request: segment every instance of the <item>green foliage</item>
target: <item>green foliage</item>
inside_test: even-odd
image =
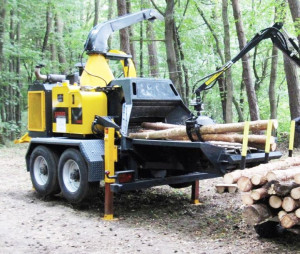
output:
[[[35,79],[33,74],[36,64],[42,63],[46,66],[42,73],[58,73],[60,66],[56,52],[51,49],[58,46],[57,33],[55,29],[55,16],[59,15],[63,22],[63,42],[67,61],[65,65],[68,74],[75,71],[74,64],[80,61],[85,41],[89,32],[93,25],[94,9],[94,1],[67,0],[63,1],[54,0],[42,1],[24,1],[8,0],[6,10],[4,45],[4,54],[5,64],[0,73],[1,82],[0,89],[6,89],[10,87],[15,95],[11,97],[4,93],[0,95],[0,107],[7,105],[20,105],[22,110],[26,111],[26,91],[28,87]],[[223,40],[222,1],[212,0],[199,1],[193,0],[176,1],[174,17],[178,27],[185,59],[184,64],[188,67],[191,95],[191,100],[193,96],[192,91],[200,85],[199,80],[204,76],[215,71],[222,63],[220,58],[216,51],[216,41],[197,10],[196,5],[201,9],[219,41],[222,53],[224,51]],[[283,13],[287,13],[285,28],[296,35],[300,33],[299,25],[296,25],[296,32],[288,10],[276,0],[255,1],[249,0],[244,0],[241,8],[246,37],[249,41],[258,31],[271,25],[274,20],[275,7]],[[268,119],[270,115],[270,109],[268,97],[268,93],[270,78],[271,52],[272,44],[269,40],[258,45],[255,67],[261,82],[257,94],[261,118]],[[280,52],[279,57],[276,88],[278,99],[278,118],[280,122],[279,131],[288,131],[290,118],[287,89],[284,79],[283,60]],[[164,26],[162,21],[153,22],[157,43],[160,77],[168,78],[166,49],[164,42]],[[222,122],[222,111],[219,92],[217,85],[212,89],[206,92],[204,99],[206,113],[212,117],[218,122]],[[237,101],[244,98],[243,112],[245,120],[250,119],[245,90],[241,92],[242,72],[242,65],[240,60],[232,68],[234,95]],[[147,54],[147,43],[141,48],[139,47],[140,33],[140,26],[142,25],[144,30],[143,39],[147,39],[144,24],[138,24],[132,27],[134,45],[136,49],[138,62],[141,52],[143,52],[144,76],[150,76]],[[231,4],[229,0],[228,13],[230,26],[231,46],[231,54],[233,58],[240,50],[238,43],[234,19]],[[46,51],[42,53],[43,42],[46,30],[46,14],[49,3],[52,23]],[[109,1],[101,1],[99,23],[107,21]],[[2,120],[0,130],[4,128],[18,131],[23,127],[15,121],[6,121]],[[141,1],[133,0],[131,4],[132,12],[138,11],[142,8],[154,8],[150,2],[144,1],[144,6],[141,6]],[[9,66],[10,59],[16,59],[19,58],[21,71],[18,75],[15,71],[10,71]],[[15,23],[13,29],[15,33],[17,24],[20,24],[20,37],[17,41],[17,35],[11,40],[9,36],[11,20]],[[119,36],[116,32],[112,37],[112,48],[119,49]],[[166,7],[165,1],[153,0],[163,13]],[[262,76],[264,64],[268,58],[265,76]],[[234,121],[238,120],[238,113],[234,109]],[[113,17],[117,15],[116,4],[115,2]],[[253,49],[250,53],[251,62],[253,62]],[[20,91],[20,97],[15,97]],[[187,4],[186,14],[183,16]],[[87,57],[83,55],[83,62]],[[10,16],[13,9],[13,17]]]

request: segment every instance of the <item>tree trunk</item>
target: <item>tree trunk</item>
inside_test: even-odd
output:
[[[300,4],[299,0],[288,0],[289,6],[294,23],[295,31],[297,31],[298,36],[297,37],[298,41],[298,45],[300,45],[299,43],[300,41],[300,35],[298,31],[300,30],[300,20],[299,22],[300,14]]]
[[[293,119],[300,116],[300,100],[299,81],[299,77],[297,68],[298,68],[295,63],[294,63],[285,56],[284,57],[284,68],[285,70],[288,87],[289,98],[290,110],[291,118]],[[294,26],[296,31],[299,31],[300,25],[299,19],[300,17],[300,4],[299,0],[288,0],[289,5],[292,16],[294,22]],[[296,132],[294,146],[299,148],[300,144],[300,135]],[[300,41],[300,35],[298,32],[298,45]]]
[[[99,8],[100,0],[94,0],[94,17],[93,26],[96,26],[98,24],[99,16]]]
[[[175,86],[182,96],[182,94],[181,87],[179,83],[179,76],[177,72],[177,62],[176,55],[173,37],[174,39],[174,30],[175,26],[174,23],[175,23],[174,18],[174,0],[166,0],[167,6],[166,4],[165,19],[165,42],[167,58],[167,62],[168,66],[169,76]]]
[[[284,55],[284,67],[286,75],[287,84],[288,86],[289,102],[291,118],[293,119],[300,116],[300,99],[299,86],[298,88],[299,82],[299,78],[296,64],[293,63],[288,57]]]
[[[184,104],[188,106],[189,104],[189,72],[184,62],[185,60],[184,51],[183,53],[182,45],[179,33],[178,27],[175,27],[175,37],[177,48],[176,50],[178,50],[178,58],[180,59],[179,64],[180,68],[179,68],[181,75],[180,73],[181,79],[181,86]],[[184,80],[185,88],[184,90],[182,83],[183,84],[182,76],[184,76]],[[183,69],[183,74],[182,72]]]
[[[51,32],[52,24],[52,19],[51,4],[51,0],[49,0],[47,4],[46,19],[46,29],[44,37],[42,49],[42,53],[44,53],[47,47],[50,33]]]
[[[113,11],[114,1],[116,0],[109,0],[108,7],[108,20],[111,20],[113,15]],[[111,49],[111,35],[108,39],[108,48]]]
[[[58,13],[57,13],[55,17],[55,28],[57,44],[57,49],[58,57],[60,65],[60,69],[61,73],[65,73],[66,71],[66,62],[65,47],[63,37],[63,22]]]
[[[131,39],[134,35],[133,30],[131,26],[129,26],[128,29],[129,35],[130,51],[130,52],[132,56],[132,60],[135,65],[137,61],[136,60],[136,52],[134,43]],[[127,13],[131,13],[131,1],[127,0],[126,3],[126,5]]]
[[[21,72],[21,66],[20,53],[19,50],[16,59],[16,74],[18,78],[17,77],[17,82],[16,97],[18,101],[17,100],[15,111],[15,119],[17,124],[19,128],[17,135],[21,134],[20,133],[22,124],[21,119],[22,113],[21,115],[22,103],[22,99],[21,92],[22,84],[20,80]],[[18,10],[18,22],[16,26],[16,42],[19,46],[20,42],[20,35],[21,31],[20,22],[20,14]]]
[[[274,195],[270,197],[269,200],[269,204],[272,208],[277,209],[281,207],[282,205],[282,199],[279,197],[275,195]]]
[[[147,22],[147,29],[146,27],[147,38],[151,40],[147,43],[148,49],[149,64],[150,72],[151,76],[155,78],[159,76],[158,60],[157,53],[157,48],[155,40],[155,34],[152,23],[151,22]]]
[[[224,27],[224,48],[225,62],[227,62],[231,60],[230,44],[230,30],[228,18],[228,0],[222,0],[222,16]],[[232,108],[233,98],[233,85],[232,78],[231,69],[228,69],[225,74],[226,86],[226,114],[225,122],[230,124],[233,120],[233,112]]]
[[[6,0],[3,0],[1,5],[0,6],[0,72],[4,71],[3,70],[4,59],[3,48],[4,42],[5,30],[5,26],[6,8]]]
[[[120,46],[121,50],[128,54],[131,54],[130,50],[129,33],[127,26],[126,28],[124,28],[119,31],[120,37]],[[118,16],[122,16],[126,14],[127,14],[126,4],[126,0],[117,0]]]
[[[222,110],[223,121],[226,122],[226,82],[224,78],[224,74],[220,75],[220,76],[217,81],[219,86],[219,92],[221,100]],[[219,69],[218,67],[217,69]]]
[[[271,70],[269,86],[269,92],[270,110],[270,115],[271,119],[276,119],[277,117],[277,109],[276,92],[275,85],[276,87],[277,72],[278,54],[278,50],[276,46],[273,45],[272,53]]]
[[[257,120],[261,117],[259,117],[259,112],[257,100],[255,91],[253,85],[253,80],[251,72],[250,63],[248,54],[246,54],[246,55],[242,57],[243,75],[243,80],[245,83],[247,94],[249,107],[250,117],[253,122],[253,120]],[[232,4],[234,17],[236,21],[236,23],[235,21],[238,38],[239,44],[240,51],[241,50],[245,47],[246,43],[246,39],[245,37],[243,25],[240,8],[239,4],[239,0],[232,0]]]

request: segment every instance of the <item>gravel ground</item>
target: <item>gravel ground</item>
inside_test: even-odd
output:
[[[0,149],[0,253],[144,253],[203,253],[300,253],[300,237],[289,233],[278,239],[267,240],[259,238],[251,227],[247,226],[241,219],[241,203],[239,194],[216,194],[213,186],[223,180],[219,178],[200,181],[200,197],[202,204],[197,206],[189,203],[190,193],[190,188],[180,189],[173,189],[169,187],[158,187],[146,190],[131,192],[115,195],[115,216],[119,219],[114,221],[103,221],[104,191],[100,189],[97,197],[89,202],[77,207],[72,206],[59,195],[51,198],[43,198],[38,196],[32,188],[29,174],[25,171],[25,161],[26,145],[18,145]]]

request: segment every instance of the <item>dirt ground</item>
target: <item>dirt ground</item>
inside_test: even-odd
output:
[[[200,198],[203,204],[196,206],[189,203],[190,193],[190,188],[176,190],[168,187],[158,187],[146,190],[115,195],[115,216],[119,219],[115,221],[103,221],[103,202],[104,190],[100,189],[97,197],[90,202],[75,208],[66,202],[61,196],[43,199],[36,194],[32,189],[29,173],[26,172],[24,158],[26,151],[26,145],[18,145],[8,148],[0,148],[0,253],[99,253],[103,254],[116,253],[201,253],[300,253],[300,245],[299,236],[295,236],[290,233],[279,239],[268,240],[259,238],[251,227],[247,226],[241,219],[241,204],[239,194],[216,194],[214,188],[215,183],[221,182],[220,178],[200,181]]]

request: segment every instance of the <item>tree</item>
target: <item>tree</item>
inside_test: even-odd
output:
[[[292,119],[293,119],[300,116],[300,98],[299,81],[298,68],[295,63],[292,62],[288,57],[284,55],[284,68],[285,70],[288,89],[289,96],[290,114]],[[289,0],[288,3],[289,3],[289,7],[291,12],[295,27],[295,29],[297,29],[299,25],[300,11],[300,4],[298,0]],[[299,146],[300,145],[299,138],[300,137],[296,137],[295,141],[295,146]],[[298,35],[298,44],[300,41],[300,35]]]
[[[66,71],[66,62],[65,46],[63,38],[63,34],[64,26],[63,21],[59,15],[59,13],[56,13],[55,18],[55,28],[57,43],[57,49],[58,57],[60,65],[60,72],[65,73]]]
[[[94,13],[94,17],[93,26],[96,26],[98,24],[99,16],[99,8],[100,0],[94,0],[94,8],[95,12]]]
[[[128,54],[132,53],[130,51],[129,34],[128,28],[124,28],[119,31],[120,37],[120,46],[121,50]],[[118,16],[122,16],[126,14],[127,14],[126,4],[126,0],[117,0]]]
[[[247,94],[249,107],[250,117],[251,120],[257,120],[261,117],[259,117],[259,112],[257,100],[256,95],[253,84],[253,80],[251,72],[250,63],[248,54],[247,54],[242,57],[243,75],[243,82],[245,83]],[[239,45],[240,50],[245,47],[246,43],[246,39],[244,31],[243,23],[239,4],[239,0],[232,0],[232,4],[234,17],[236,21],[235,22]]]
[[[147,27],[146,31],[147,33],[147,37],[150,41],[147,44],[148,48],[148,52],[149,62],[150,73],[152,77],[158,77],[159,71],[158,67],[157,48],[155,40],[155,36],[153,26],[151,22],[147,22]]]
[[[228,0],[222,0],[222,16],[224,28],[224,48],[225,62],[227,62],[231,60],[230,44],[230,30],[228,18]],[[225,117],[226,115],[225,122],[230,124],[233,120],[232,104],[233,100],[233,86],[231,69],[230,69],[225,73],[226,87],[226,112]]]

